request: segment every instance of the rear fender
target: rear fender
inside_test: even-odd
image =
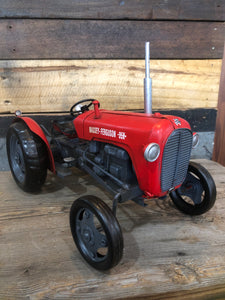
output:
[[[54,159],[49,143],[43,131],[39,125],[32,119],[28,117],[18,117],[12,122],[23,122],[27,125],[30,130],[42,139],[45,144],[47,148],[48,155],[49,161],[49,169],[54,173],[56,173]]]

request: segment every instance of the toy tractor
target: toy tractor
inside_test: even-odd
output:
[[[70,213],[70,223],[72,235],[76,245],[81,254],[90,265],[99,270],[106,270],[118,264],[122,256],[123,250],[123,239],[121,229],[116,218],[116,204],[131,200],[143,205],[146,198],[162,198],[168,194],[177,208],[184,213],[191,215],[198,215],[206,212],[213,206],[216,198],[216,189],[214,181],[208,171],[200,165],[194,162],[189,162],[192,148],[196,146],[198,139],[198,135],[192,132],[189,123],[182,118],[158,113],[151,114],[151,83],[149,63],[150,53],[148,41],[145,46],[146,76],[144,80],[145,108],[145,113],[142,113],[102,110],[98,101],[93,99],[82,100],[76,103],[71,107],[69,115],[62,120],[53,120],[50,133],[43,125],[39,126],[32,118],[24,117],[17,110],[17,116],[9,128],[7,135],[7,153],[12,174],[19,187],[28,192],[37,192],[44,183],[47,175],[47,168],[55,174],[59,166],[64,168],[77,167],[87,172],[100,184],[113,194],[112,210],[105,202],[93,195],[83,196],[73,202]],[[88,109],[93,105],[93,110]]]

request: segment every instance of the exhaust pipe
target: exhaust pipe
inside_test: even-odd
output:
[[[148,114],[152,114],[152,80],[150,77],[150,42],[146,42],[145,45],[145,69],[144,88],[144,112]]]

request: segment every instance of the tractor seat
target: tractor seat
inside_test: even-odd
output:
[[[58,134],[62,134],[70,138],[74,138],[78,136],[77,135],[74,126],[73,122],[74,118],[74,116],[66,116],[61,119],[55,120],[54,119],[52,123],[53,133],[57,135]]]

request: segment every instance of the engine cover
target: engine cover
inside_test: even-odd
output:
[[[114,145],[127,151],[132,162],[136,175],[140,189],[149,197],[158,197],[163,195],[173,188],[177,188],[182,183],[184,179],[182,174],[187,171],[188,163],[183,166],[183,170],[180,178],[175,178],[180,176],[177,172],[180,170],[179,163],[180,165],[183,156],[190,158],[190,154],[192,142],[192,134],[189,123],[183,119],[178,117],[162,115],[158,113],[152,115],[139,113],[109,111],[105,110],[100,110],[100,115],[97,119],[93,110],[80,115],[74,120],[74,124],[77,134],[80,139],[91,141],[98,141]],[[184,128],[188,133],[189,138],[182,141],[182,143],[170,143],[172,146],[171,153],[175,153],[173,157],[174,167],[173,180],[170,187],[165,189],[168,185],[161,185],[162,177],[161,175],[164,149],[170,136],[173,132]],[[146,148],[150,143],[157,143],[160,147],[160,154],[156,161],[152,162],[148,162],[144,157],[144,152]],[[166,169],[164,166],[163,170],[164,174],[169,174]],[[185,154],[178,157],[181,149]],[[183,143],[187,143],[187,147],[182,147]],[[114,171],[119,172],[119,169]]]

